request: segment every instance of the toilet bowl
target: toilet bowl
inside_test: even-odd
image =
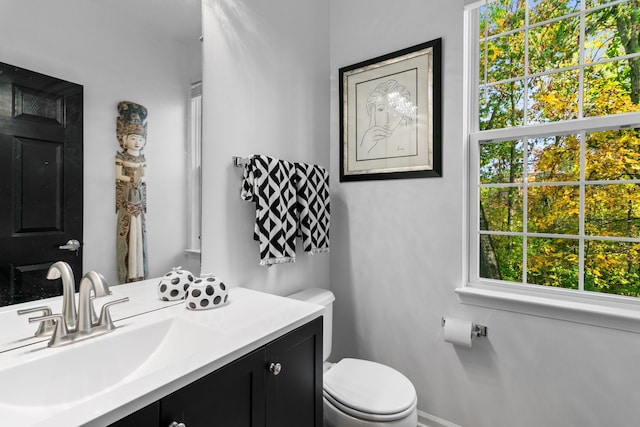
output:
[[[323,305],[325,309],[323,321],[323,359],[325,363],[323,367],[323,403],[325,427],[417,427],[417,396],[413,384],[400,372],[388,366],[372,361],[350,358],[345,358],[334,364],[328,363],[332,342],[332,306],[335,298],[332,292],[322,289],[315,288],[302,291],[289,296],[291,298]]]

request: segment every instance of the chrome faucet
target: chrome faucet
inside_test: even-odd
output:
[[[104,277],[100,274],[94,271],[90,271],[81,279],[79,292],[77,325],[77,331],[85,333],[90,331],[92,327],[96,326],[96,317],[91,298],[91,290],[94,291],[95,298],[103,297],[111,294],[109,287]]]
[[[29,322],[56,322],[48,347],[57,347],[76,342],[107,333],[115,329],[109,310],[112,305],[128,301],[128,297],[115,300],[103,304],[99,318],[95,313],[91,296],[92,290],[96,298],[107,296],[111,294],[106,280],[102,275],[94,271],[87,272],[80,281],[80,286],[77,313],[75,306],[75,293],[72,269],[64,262],[57,262],[50,267],[47,278],[52,279],[62,277],[63,281],[63,303],[62,314],[51,314],[45,311],[43,316],[29,318]]]
[[[75,300],[75,283],[73,271],[69,265],[69,264],[63,261],[57,261],[49,268],[46,279],[53,280],[60,278],[62,279],[63,294],[62,313],[67,328],[74,329],[77,324],[77,316]]]
[[[52,280],[61,278],[63,291],[62,310],[62,317],[64,318],[65,326],[71,329],[76,328],[77,322],[77,314],[75,300],[75,283],[73,271],[69,264],[63,261],[58,261],[50,266],[46,275],[47,279]],[[39,337],[51,335],[56,330],[56,324],[55,320],[42,321],[34,336]],[[50,307],[42,306],[18,310],[18,315],[29,314],[40,311],[46,316],[52,314]]]

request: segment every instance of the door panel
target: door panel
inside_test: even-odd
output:
[[[60,280],[46,281],[46,271],[52,263],[61,260],[68,262],[73,269],[77,285],[82,274],[82,247],[76,252],[61,250],[60,246],[73,239],[82,242],[82,226],[83,86],[9,65],[0,63],[0,306],[61,294]]]
[[[266,355],[267,365],[274,363],[280,363],[281,369],[276,375],[271,373],[267,374],[266,389],[266,412],[267,426],[288,427],[321,427],[323,422],[322,405],[322,316],[274,341],[266,347]]]
[[[14,110],[13,117],[16,118],[30,120],[38,120],[42,122],[49,120],[55,125],[64,126],[64,97],[58,94],[54,94],[25,87],[14,85]]]
[[[160,404],[161,414],[161,426],[169,426],[172,422],[183,423],[187,426],[264,427],[264,349],[261,348],[192,383],[162,399]]]
[[[15,164],[14,175],[12,179],[14,183],[13,235],[38,232],[51,231],[63,232],[62,220],[63,216],[64,200],[63,182],[64,164],[63,144],[53,142],[20,138],[14,138],[13,145],[14,158],[20,158],[19,163]]]

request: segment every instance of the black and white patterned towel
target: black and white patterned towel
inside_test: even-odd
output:
[[[295,262],[295,243],[297,227],[297,204],[295,188],[295,177],[296,169],[293,163],[262,155],[254,155],[244,167],[241,195],[243,200],[255,202],[256,206],[256,219],[254,231],[254,240],[259,241],[260,251],[260,265],[267,266],[280,263]]]
[[[302,163],[295,163],[298,213],[298,232],[302,240],[304,251],[313,254],[329,251],[330,200],[329,189],[329,175],[324,167]]]

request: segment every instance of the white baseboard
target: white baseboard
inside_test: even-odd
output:
[[[418,427],[461,427],[448,421],[430,414],[426,413],[422,411],[418,410]]]

